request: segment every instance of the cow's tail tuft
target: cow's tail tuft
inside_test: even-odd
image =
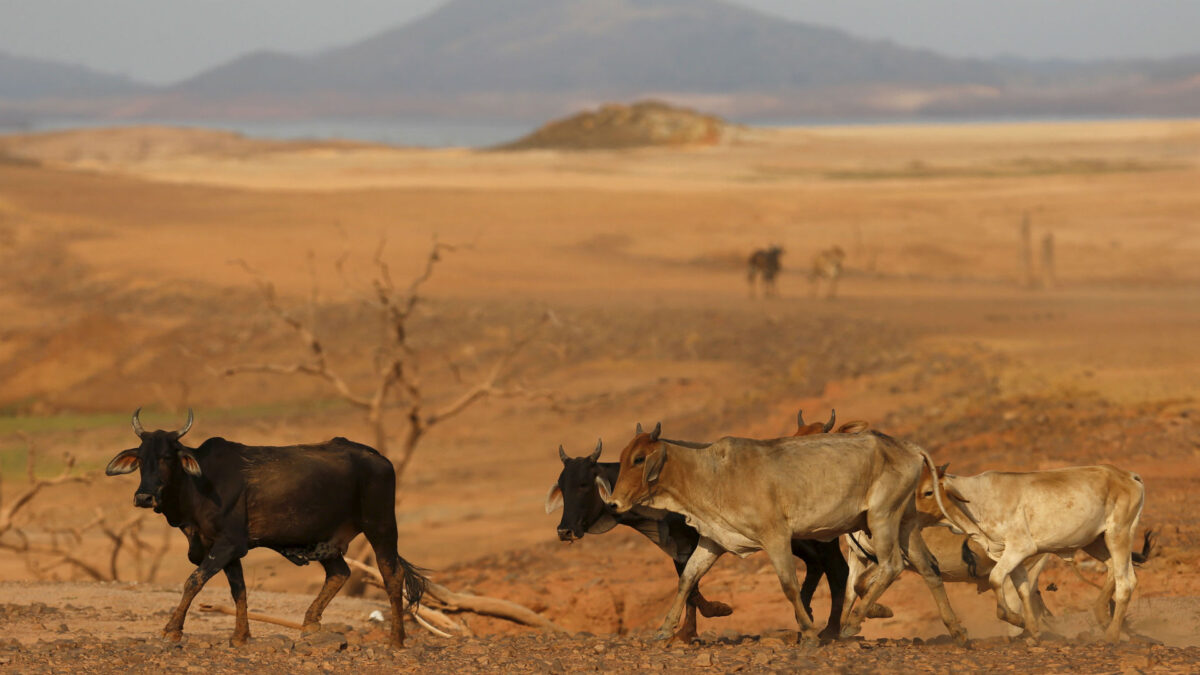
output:
[[[1142,550],[1140,553],[1136,551],[1131,552],[1132,563],[1139,566],[1146,562],[1153,554],[1158,535],[1152,529],[1147,529],[1144,535],[1144,541]]]
[[[978,577],[978,572],[977,565],[978,561],[976,556],[969,546],[970,539],[968,538],[963,540],[961,551],[961,555],[962,561],[966,564],[968,575],[973,578]]]
[[[428,588],[429,580],[425,575],[426,570],[412,564],[400,556],[399,563],[403,572],[403,578],[404,590],[409,612],[415,612],[418,607],[423,596]]]

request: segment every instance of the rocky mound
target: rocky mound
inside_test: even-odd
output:
[[[656,101],[643,101],[631,105],[607,104],[593,111],[586,111],[563,119],[552,121],[525,137],[499,148],[505,150],[548,149],[582,150],[595,149],[613,149],[661,146],[713,145],[721,141],[731,127],[726,121],[718,117]]]

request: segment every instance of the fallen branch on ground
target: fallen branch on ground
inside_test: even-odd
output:
[[[439,609],[448,612],[468,612],[502,619],[552,632],[570,632],[544,616],[517,603],[501,599],[453,591],[441,585],[431,581],[426,589],[425,598],[432,599]],[[352,567],[363,571],[380,586],[382,586],[382,576],[376,568],[347,557],[346,562]],[[417,610],[435,609],[422,605]]]
[[[297,622],[248,611],[247,616],[249,620],[278,625],[299,630],[302,629],[302,624]],[[225,606],[202,603],[198,605],[201,612],[219,613],[236,616],[236,612],[235,608]]]

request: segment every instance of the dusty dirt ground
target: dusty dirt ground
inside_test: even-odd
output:
[[[286,307],[313,322],[330,347],[330,360],[355,387],[368,385],[379,323],[370,302],[378,247],[400,285],[420,271],[434,236],[460,248],[442,256],[412,330],[431,400],[450,402],[549,310],[555,318],[513,365],[511,380],[548,396],[486,400],[429,434],[401,482],[401,552],[446,585],[520,601],[575,633],[550,637],[494,619],[466,617],[477,637],[447,641],[410,626],[412,649],[393,655],[366,618],[381,600],[338,596],[325,616],[329,634],[307,641],[290,629],[255,623],[249,649],[225,647],[233,619],[192,610],[180,648],[154,639],[189,569],[183,538],[147,513],[142,539],[169,552],[151,572],[151,551],[124,550],[114,562],[121,583],[97,583],[77,566],[0,549],[0,664],[23,672],[191,669],[301,671],[396,668],[421,671],[684,670],[975,670],[1194,671],[1200,658],[1200,522],[1191,506],[1200,481],[1200,220],[1200,121],[1147,122],[748,130],[715,149],[587,153],[426,151],[325,143],[266,143],[193,130],[137,129],[0,137],[0,469],[5,506],[24,488],[27,448],[37,448],[36,475],[57,475],[66,451],[91,475],[133,441],[127,415],[141,405],[146,426],[178,427],[189,405],[197,410],[194,442],[218,435],[249,443],[277,444],[370,434],[361,416],[316,380],[221,373],[232,364],[303,361],[301,344],[266,309],[248,268],[273,283]],[[1056,564],[1042,578],[1043,594],[1056,619],[1042,645],[1007,642],[990,597],[950,585],[951,600],[976,640],[969,651],[946,643],[928,593],[908,574],[883,596],[896,617],[866,623],[863,638],[804,652],[791,645],[793,621],[765,557],[723,558],[702,584],[708,596],[733,604],[732,617],[700,621],[700,645],[671,651],[647,642],[673,592],[674,571],[662,555],[635,534],[617,532],[560,545],[541,501],[559,469],[555,448],[582,455],[601,437],[614,458],[639,421],[688,439],[789,434],[798,407],[814,420],[831,408],[923,445],[959,473],[1109,462],[1140,473],[1148,488],[1142,525],[1160,531],[1159,550],[1140,571],[1127,644],[1098,646],[1087,608],[1100,572]],[[101,478],[47,488],[19,514],[14,527],[38,543],[104,515],[111,524],[132,518],[134,478]],[[245,561],[252,610],[297,620],[320,585],[321,572],[257,550]],[[1016,232],[1028,212],[1036,243],[1049,231],[1057,240],[1054,288],[1021,289]],[[786,248],[779,299],[749,299],[741,265],[751,249],[772,243]],[[804,274],[813,253],[835,243],[847,250],[848,271],[836,302],[811,298]],[[109,576],[109,541],[93,529],[79,539],[59,538]],[[216,577],[199,601],[224,603],[228,586]],[[821,589],[813,611],[823,617],[829,593]]]

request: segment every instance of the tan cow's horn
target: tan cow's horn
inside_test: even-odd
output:
[[[184,427],[176,434],[176,438],[182,438],[190,429],[194,421],[194,417],[193,410],[189,407],[187,421]]]
[[[831,416],[829,420],[824,427],[823,432],[828,433],[833,429],[836,421],[836,409],[831,409]]]
[[[134,431],[137,436],[141,437],[145,432],[140,422],[139,417],[141,406],[133,413],[131,422]]]
[[[561,461],[566,464],[569,458],[564,449],[561,443],[558,449],[558,453]]]
[[[594,451],[590,456],[589,459],[593,462],[597,461],[601,454],[602,450],[602,439],[598,439],[598,441]]]

